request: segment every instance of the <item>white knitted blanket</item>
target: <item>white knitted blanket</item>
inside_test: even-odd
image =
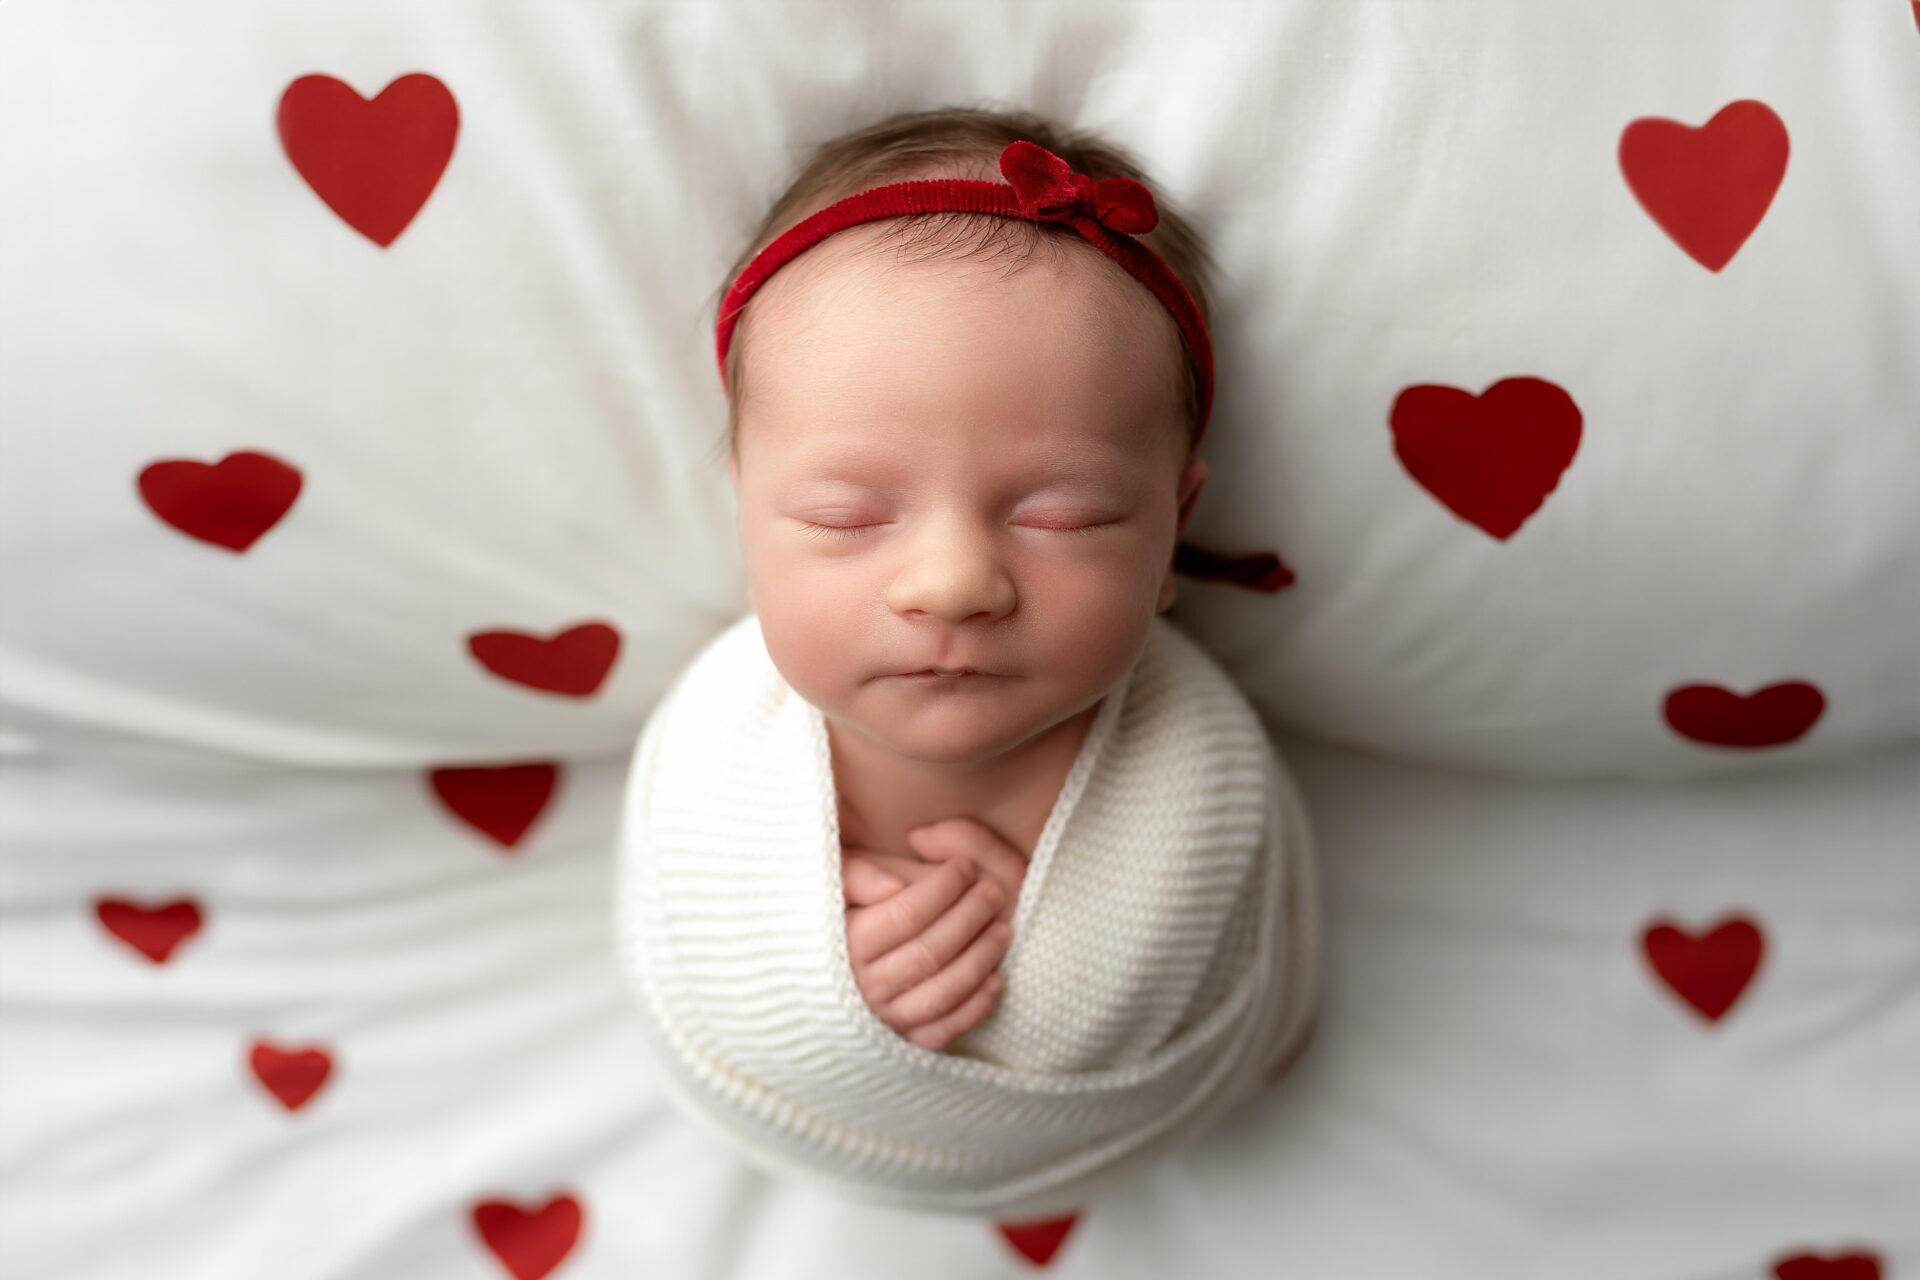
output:
[[[629,779],[618,859],[616,920],[624,967],[637,995],[643,1039],[672,1101],[768,1170],[804,1176],[853,1199],[929,1211],[1035,1217],[1072,1209],[1100,1188],[1199,1135],[1252,1091],[1306,1028],[1319,989],[1319,904],[1312,835],[1297,793],[1251,706],[1209,655],[1158,615],[1139,662],[1103,701],[1030,859],[1013,918],[1014,942],[999,967],[1007,985],[991,1015],[945,1051],[926,1050],[895,1033],[864,1003],[848,962],[835,786],[824,718],[778,675],[752,613],[704,649],[663,698],[642,733]]]

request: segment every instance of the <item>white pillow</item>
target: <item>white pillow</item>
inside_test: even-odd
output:
[[[1614,1277],[1728,1274],[1850,1280],[1920,1268],[1915,930],[1920,728],[1920,37],[1900,0],[1137,2],[1102,0],[590,0],[528,5],[0,4],[0,1046],[0,1272],[28,1279],[286,1277],[894,1274],[903,1256],[976,1275],[1015,1252],[1103,1273]],[[901,1221],[758,1180],[665,1105],[644,1073],[608,928],[608,857],[620,775],[646,712],[689,657],[747,607],[723,459],[711,307],[726,266],[811,145],[894,112],[947,104],[1025,107],[1122,142],[1214,245],[1219,386],[1193,543],[1224,556],[1271,554],[1277,592],[1184,578],[1173,618],[1227,663],[1288,745],[1325,838],[1332,954],[1327,1021],[1273,1106],[1082,1225]]]

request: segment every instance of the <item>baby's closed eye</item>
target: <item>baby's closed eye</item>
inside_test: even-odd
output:
[[[802,521],[801,526],[806,536],[814,538],[848,538],[859,537],[871,530],[884,527],[884,524],[841,526]],[[1088,533],[1116,526],[1122,521],[1114,520],[1083,524],[1057,524],[1053,523],[1029,524],[1020,527],[1037,529],[1045,532],[1068,533]]]

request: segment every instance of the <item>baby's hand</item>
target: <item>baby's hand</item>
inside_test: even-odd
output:
[[[880,1019],[913,1043],[938,1052],[984,1020],[1005,984],[994,971],[1011,942],[1011,927],[994,919],[1009,898],[993,878],[982,879],[972,858],[959,857],[897,877],[880,864],[909,861],[850,847],[843,849],[843,885],[848,903],[847,932],[850,962],[861,994]]]
[[[999,884],[1005,896],[999,918],[1010,923],[1021,891],[1028,863],[1028,855],[1007,841],[991,826],[973,816],[958,816],[912,829],[908,834],[909,845],[923,859],[936,864],[970,857],[985,875]]]
[[[970,857],[985,877],[999,884],[1004,901],[995,918],[1010,923],[1022,887],[1028,860],[1025,854],[1002,838],[994,828],[970,816],[959,816],[916,828],[908,832],[908,843],[915,856],[902,856],[864,848],[854,849],[843,848],[843,856],[853,854],[891,876],[893,892],[933,874],[943,863]]]

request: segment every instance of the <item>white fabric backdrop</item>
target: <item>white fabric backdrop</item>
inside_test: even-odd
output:
[[[1016,1266],[1095,1275],[1751,1276],[1851,1280],[1920,1270],[1920,506],[1920,22],[1905,0],[1691,3],[960,3],[250,4],[0,6],[0,1233],[0,1273],[27,1278],[485,1276],[995,1274]],[[1215,246],[1220,386],[1194,543],[1285,564],[1281,591],[1183,579],[1174,616],[1245,684],[1302,777],[1326,850],[1333,985],[1316,1046],[1258,1114],[1115,1202],[1046,1228],[868,1211],[754,1175],[661,1104],[635,1053],[606,918],[614,796],[639,724],[683,662],[745,608],[710,340],[719,275],[809,145],[888,113],[951,103],[1028,107],[1127,144]],[[207,523],[233,501],[256,508],[241,549]]]

